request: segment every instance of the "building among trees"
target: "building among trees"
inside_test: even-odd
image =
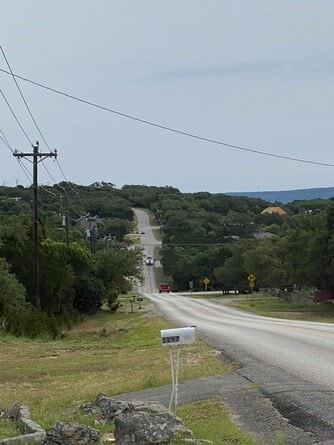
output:
[[[266,208],[260,213],[263,214],[271,214],[276,213],[282,216],[283,216],[287,214],[281,207],[277,206],[270,206]]]

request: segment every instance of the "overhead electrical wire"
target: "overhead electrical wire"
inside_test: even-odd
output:
[[[16,199],[11,199],[9,196],[9,200],[10,198],[14,203],[23,213],[26,212],[26,209],[25,209],[20,205],[18,200]],[[30,210],[32,210],[31,208]]]
[[[22,100],[35,126],[37,130],[50,152],[52,151],[43,134],[34,117],[28,104],[18,83],[14,75],[11,67],[4,51],[1,45],[0,46],[0,50],[6,63],[9,70],[12,78],[18,90]],[[48,169],[45,165],[43,160],[42,159],[42,164],[52,180],[56,183],[55,179],[52,176]],[[15,114],[9,104],[4,95],[2,91],[1,91],[6,102],[15,117]],[[26,135],[26,133],[23,129],[22,125],[19,123],[18,119],[16,119],[19,124],[21,129],[22,129]],[[33,145],[31,141],[29,137],[29,142]],[[56,194],[52,193],[53,194],[56,196]]]
[[[68,181],[60,164],[59,163],[58,159],[56,157],[55,161],[57,164],[60,170],[62,175],[66,182],[66,183],[68,186],[73,192],[77,197],[81,206],[82,209],[86,208],[85,207],[81,199],[81,197],[77,190],[75,190],[70,181]],[[70,200],[70,204],[74,210],[77,214],[77,215],[81,217],[80,213],[78,212]],[[86,213],[86,211],[85,210],[81,210],[81,213]],[[56,185],[60,187],[60,185],[58,184]],[[67,191],[64,188],[65,192]]]
[[[0,49],[8,68],[22,99],[29,114],[37,130],[48,149],[51,153],[52,151],[37,122],[33,115],[31,110],[16,79],[12,69],[1,45],[0,44]],[[15,114],[4,94],[1,89],[1,93],[7,105],[11,111],[22,131],[23,131],[31,145],[33,145],[30,139]],[[42,164],[49,176],[60,189],[66,194],[66,189],[59,184],[51,174],[49,170],[46,166],[44,160],[42,160]],[[60,166],[59,162],[57,161],[58,166],[65,179],[69,185],[69,187],[73,190],[76,195],[79,195],[77,191],[70,185],[65,176],[63,170]],[[58,195],[48,190],[40,185],[46,192],[55,196],[59,196]],[[82,215],[74,209],[77,214],[80,216]],[[80,213],[86,213],[84,210]]]
[[[8,140],[1,129],[0,130],[0,134],[1,132],[0,138],[7,147],[13,154],[14,152],[14,150],[12,149],[10,144]]]
[[[11,67],[3,49],[1,45],[0,44],[0,49],[3,56],[6,62],[7,66],[14,81],[22,99],[31,118],[34,124],[45,144],[51,153],[51,151],[52,151],[49,146],[36,121],[25,98],[19,85],[14,75]]]
[[[5,95],[2,89],[0,89],[0,92],[4,100],[7,105],[13,116],[20,128],[23,133],[30,144],[31,146],[32,144],[32,142],[26,131],[24,129],[18,118],[15,113]]]
[[[3,56],[15,84],[23,101],[28,112],[37,130],[45,144],[51,153],[52,151],[41,130],[37,123],[36,119],[35,119],[29,106],[17,81],[14,75],[11,67],[4,51],[0,44],[0,50]],[[27,137],[27,133],[24,131],[23,127],[18,120],[12,108],[1,90],[1,92],[7,104],[23,132]],[[52,180],[56,183],[57,182],[53,177],[45,165],[42,159],[42,164]],[[33,145],[29,137],[28,139],[31,145]],[[64,189],[60,186],[64,190]]]
[[[8,68],[22,99],[31,118],[37,130],[50,152],[52,151],[33,115],[29,106],[17,81],[4,51],[0,44],[0,49]],[[59,184],[51,174],[49,170],[46,166],[44,160],[42,160],[43,166],[48,174],[52,180],[62,191],[66,196],[67,192],[66,189]],[[61,172],[67,184],[72,191],[78,196],[79,196],[78,192],[72,187],[70,182],[66,178],[64,172],[59,163],[58,159],[56,158],[57,165]],[[78,216],[82,215],[72,206],[75,212]],[[49,190],[45,189],[47,192],[57,196],[56,194],[49,191]],[[82,203],[80,197],[80,203],[82,208],[84,208]],[[81,211],[81,213],[86,213],[85,211]],[[21,126],[22,130],[24,128]]]
[[[125,113],[106,107],[85,99],[83,99],[37,82],[7,71],[0,68],[0,72],[11,75],[24,81],[39,87],[74,100],[88,105],[114,114],[140,123],[178,134],[191,138],[218,145],[243,151],[265,156],[287,160],[297,162],[330,167],[334,167],[334,164],[325,162],[321,162],[277,154],[250,148],[243,146],[228,143],[214,139],[194,134],[186,131],[180,130],[144,119]]]
[[[71,221],[76,222],[81,221],[81,220],[90,216],[90,213],[86,213],[86,215],[82,215],[78,218],[76,219],[69,216],[68,217]]]
[[[0,129],[0,134],[1,132],[0,138],[7,147],[12,153],[12,155],[15,151],[12,147],[4,133],[2,129]],[[21,163],[21,159],[19,158],[17,158],[17,162],[18,162],[20,167],[25,175],[28,179],[29,182],[33,181],[32,180],[32,176],[29,172],[27,168]]]
[[[32,182],[33,180],[33,179],[31,174],[24,164],[23,164],[22,160],[23,159],[17,158],[17,160],[21,169],[22,169],[25,175],[28,179],[29,182]]]
[[[9,103],[6,97],[1,89],[0,90],[0,91],[6,103],[23,133],[24,133],[31,145],[33,145],[29,137],[23,127]],[[17,160],[21,168],[26,176],[31,183],[32,180],[32,176],[31,174],[21,161],[23,160],[18,157]],[[15,150],[12,149],[8,143],[8,140],[5,139],[1,137],[2,140],[7,142],[6,144],[14,154]],[[54,181],[48,170],[44,164],[44,162],[42,162],[45,168],[49,174],[52,180]],[[49,193],[55,196],[57,196],[57,195],[47,190],[45,190]],[[31,159],[26,159],[26,161],[32,163]],[[1,133],[3,134],[2,130]],[[44,188],[43,186],[40,187]]]
[[[22,99],[38,131],[46,145],[51,153],[51,150],[36,121],[33,116],[31,111],[14,76],[13,78],[20,93]],[[11,111],[17,122],[30,143],[32,145],[31,141],[17,117],[1,89],[1,93],[7,105]],[[17,158],[20,167],[30,182],[32,181],[32,176],[28,169],[25,166],[20,158]],[[4,143],[11,151],[13,153],[15,153],[7,139],[2,130],[0,128],[0,138]],[[49,194],[56,197],[59,205],[62,211],[63,211],[62,205],[58,195],[49,190],[40,184],[40,188]],[[51,174],[43,160],[42,159],[42,164],[45,169],[52,180],[56,183],[58,183]],[[11,68],[1,46],[0,47],[1,51],[12,74]],[[66,193],[66,190],[58,184],[57,185]],[[31,162],[28,158],[27,162]]]

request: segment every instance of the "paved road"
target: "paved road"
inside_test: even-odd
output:
[[[161,242],[156,239],[153,229],[150,224],[149,218],[146,212],[142,210],[138,209],[133,209],[135,213],[137,220],[138,232],[140,235],[140,239],[143,250],[144,255],[143,260],[145,279],[144,287],[140,287],[140,291],[148,293],[156,292],[157,289],[155,281],[154,270],[152,270],[156,267],[160,267],[160,263],[155,257],[155,248],[161,246]],[[146,266],[145,259],[147,255],[151,256],[154,261],[154,266]],[[159,228],[154,228],[157,230]]]
[[[334,359],[333,355],[334,337],[334,325],[326,323],[314,323],[263,317],[227,307],[222,299],[212,300],[197,300],[190,297],[177,294],[154,294],[155,285],[152,270],[147,275],[147,282],[143,290],[162,314],[179,326],[196,325],[197,333],[204,337],[209,344],[220,350],[225,357],[240,362],[240,369],[236,378],[242,378],[244,386],[247,383],[257,391],[244,391],[243,403],[240,403],[240,395],[234,398],[232,390],[224,395],[224,384],[221,380],[221,390],[215,393],[222,395],[249,430],[263,432],[268,438],[268,427],[286,432],[286,443],[293,445],[321,444],[334,444]],[[152,234],[147,224],[146,232],[150,243]],[[137,216],[145,219],[144,212],[136,211]]]

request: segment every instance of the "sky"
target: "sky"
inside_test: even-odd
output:
[[[65,180],[84,185],[99,181],[111,182],[119,188],[126,184],[139,184],[176,187],[182,192],[208,191],[212,193],[281,190],[334,186],[333,116],[334,112],[334,4],[332,0],[5,0],[0,0],[0,80],[0,183],[8,186],[29,185],[32,181],[31,156],[18,161],[11,150],[32,154],[32,144],[38,141],[41,154],[57,149],[57,161],[49,157],[38,165],[38,183],[51,185]],[[70,98],[17,78],[17,82],[39,130],[29,114],[12,76],[3,71],[11,72],[21,77],[108,109],[104,110]],[[284,158],[297,158],[311,163],[294,161]],[[188,136],[181,132],[205,139]]]

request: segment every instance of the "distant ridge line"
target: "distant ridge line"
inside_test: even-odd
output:
[[[269,202],[275,202],[288,203],[297,200],[327,199],[334,198],[334,187],[321,187],[319,188],[298,189],[294,190],[273,191],[243,192],[229,192],[225,193],[226,195],[237,196],[242,196],[255,198],[259,198]]]

